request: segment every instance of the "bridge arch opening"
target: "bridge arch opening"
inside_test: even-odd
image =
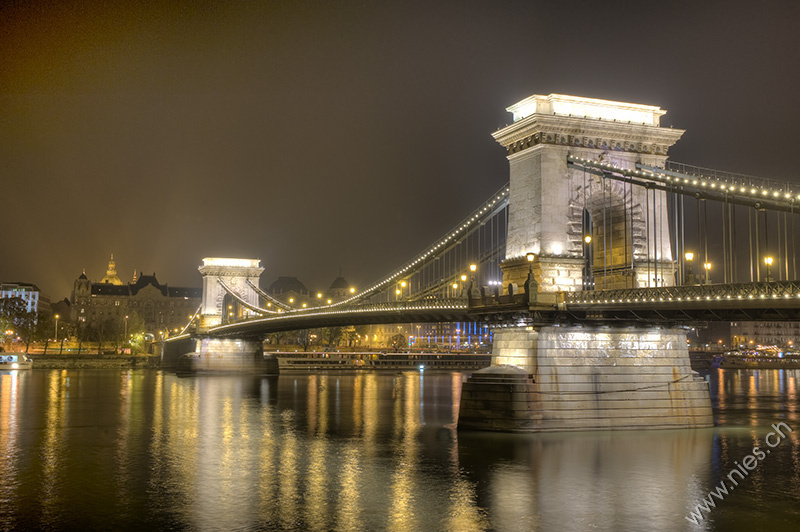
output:
[[[583,288],[596,290],[644,287],[671,286],[675,284],[675,267],[672,251],[667,196],[667,192],[590,174],[584,171],[572,170],[573,191],[569,206],[568,222],[569,252],[584,258]]]

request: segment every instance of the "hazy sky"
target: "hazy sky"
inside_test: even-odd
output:
[[[579,1],[395,2],[184,2],[163,0],[152,2],[0,2],[0,183],[3,232],[0,281],[35,282],[53,301],[68,296],[83,267],[91,280],[100,280],[112,251],[122,280],[128,282],[135,267],[173,286],[200,286],[197,268],[205,256],[261,258],[266,286],[280,275],[296,275],[312,290],[326,289],[341,270],[350,283],[362,287],[393,269],[435,240],[508,180],[505,152],[489,134],[512,120],[504,107],[532,94],[560,93],[656,105],[669,110],[661,123],[688,130],[670,154],[676,161],[781,179],[796,179],[794,123],[800,122],[800,31],[800,2],[583,2]]]

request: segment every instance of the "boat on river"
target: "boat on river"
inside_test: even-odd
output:
[[[332,370],[397,370],[444,369],[454,370],[459,369],[480,369],[491,365],[491,354],[459,353],[382,353],[373,352],[363,353],[339,352],[297,352],[287,353],[275,352],[280,370],[317,370],[321,369]]]
[[[0,352],[0,371],[5,370],[15,370],[32,369],[32,361],[25,353],[19,352]]]
[[[711,362],[710,367],[713,369],[719,368],[726,369],[800,369],[800,356],[794,353],[777,355],[763,352],[744,352],[735,351],[715,356]]]

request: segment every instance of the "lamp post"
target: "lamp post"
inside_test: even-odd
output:
[[[774,261],[773,257],[769,256],[768,256],[764,258],[764,262],[766,266],[767,270],[767,273],[765,281],[768,282],[772,282],[773,280],[771,276],[771,267]]]
[[[708,284],[710,283],[709,274],[711,267],[712,269],[712,265],[710,262],[706,262],[702,265],[705,271],[705,283]]]
[[[59,314],[55,314],[54,319],[55,317],[55,341],[58,341],[58,321],[60,317]]]
[[[583,278],[582,282],[584,291],[585,290],[589,289],[591,285],[591,276],[592,254],[592,246],[591,248],[592,237],[590,234],[586,234],[583,239],[584,243],[583,250],[584,265],[583,266],[584,271],[582,276]]]
[[[694,252],[686,252],[684,256],[687,264],[687,271],[686,280],[685,284],[695,284],[695,280],[694,275],[692,271],[692,263],[694,256]]]
[[[124,337],[125,341],[129,341],[127,330],[128,330],[128,320],[129,316],[127,315],[125,315],[124,320]]]

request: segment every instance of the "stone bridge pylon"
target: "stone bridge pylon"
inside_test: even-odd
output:
[[[239,338],[218,338],[208,335],[209,329],[256,314],[251,308],[259,306],[258,294],[253,287],[258,287],[260,276],[263,272],[259,259],[209,257],[203,259],[203,265],[198,268],[203,278],[203,291],[198,326],[190,336],[165,345],[162,359],[166,367],[175,367],[182,372],[243,372],[261,374],[278,374],[277,358],[264,355],[262,338],[258,335]]]
[[[264,270],[260,265],[260,259],[227,258],[211,257],[203,259],[203,265],[198,268],[203,278],[203,292],[200,313],[200,330],[207,330],[211,327],[238,320],[251,314],[251,310],[228,292],[225,287],[234,292],[241,300],[254,307],[259,307],[259,300],[258,295],[251,285],[259,286],[259,279]]]
[[[513,114],[513,123],[492,135],[506,149],[510,170],[509,213],[505,258],[501,263],[504,288],[530,286],[542,293],[669,285],[675,284],[666,193],[655,188],[616,183],[571,166],[568,157],[606,162],[633,171],[638,164],[663,167],[670,147],[680,138],[684,131],[660,126],[660,117],[667,112],[654,106],[553,94],[531,96],[506,109]],[[459,428],[508,431],[549,431],[609,429],[710,427],[713,423],[708,385],[690,368],[685,329],[605,321],[600,313],[585,323],[541,326],[517,325],[495,331],[491,367],[475,372],[462,387]],[[527,281],[531,274],[537,283]]]

